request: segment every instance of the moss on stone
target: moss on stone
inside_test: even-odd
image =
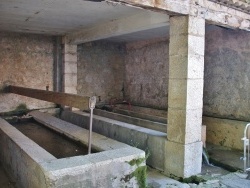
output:
[[[141,166],[139,166],[147,160],[145,159],[149,156],[146,156],[146,158],[140,158],[134,159],[128,162],[131,166],[136,166],[137,168],[130,174],[126,176],[123,180],[125,180],[129,181],[131,178],[135,177],[138,183],[139,187],[140,188],[146,188],[146,174],[147,166],[145,165]]]
[[[188,178],[180,178],[180,180],[178,181],[185,183],[193,183],[198,184],[202,182],[206,182],[205,181],[202,177],[194,176],[192,176]]]
[[[131,166],[137,165],[138,166],[143,163],[146,159],[144,158],[137,158],[139,159],[134,159],[128,162]]]
[[[131,176],[136,178],[139,186],[139,188],[146,188],[146,174],[147,166],[145,165],[146,166],[141,166],[136,169],[131,175]]]
[[[22,115],[28,112],[29,110],[27,107],[27,105],[23,103],[20,104],[15,108],[16,109],[8,112],[1,113],[0,115],[6,116],[21,115]]]

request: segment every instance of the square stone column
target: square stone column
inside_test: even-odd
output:
[[[205,26],[205,19],[189,16],[174,16],[170,18],[170,33],[169,56],[169,77],[168,100],[168,120],[166,150],[165,173],[170,176],[171,175],[179,177],[189,177],[197,174],[201,172],[202,156],[202,144],[201,139],[202,119],[203,97],[204,62],[204,48]]]
[[[62,51],[63,67],[63,91],[66,93],[70,93],[77,94],[77,45],[73,45],[68,43],[66,39],[64,38],[62,43],[63,43]]]

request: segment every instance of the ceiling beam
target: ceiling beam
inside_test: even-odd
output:
[[[145,12],[138,14],[115,20],[112,20],[108,22],[93,26],[93,27],[85,29],[75,32],[69,34],[65,36],[65,38],[69,43],[74,44],[79,44],[108,38],[113,37],[119,36],[136,32],[141,31],[157,28],[158,28],[169,25],[169,16],[166,14],[159,13],[150,11],[145,11]]]
[[[106,0],[111,2],[124,4],[129,6],[133,6],[146,9],[158,11],[165,11],[171,15],[179,14],[184,15],[189,15],[201,17],[205,18],[207,22],[217,25],[234,29],[240,29],[250,31],[250,13],[246,13],[246,11],[250,11],[250,5],[246,3],[243,8],[245,10],[239,10],[239,7],[237,7],[237,3],[233,4],[224,4],[220,2],[216,3],[215,4],[216,0],[156,0],[158,1],[152,0]]]

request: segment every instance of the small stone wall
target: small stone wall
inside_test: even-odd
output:
[[[214,26],[210,26],[206,28],[205,54],[204,97],[204,103],[203,114],[208,116],[245,121],[250,121],[250,104],[249,106],[250,97],[249,93],[250,89],[250,32],[222,28]]]
[[[46,86],[49,86],[49,90],[53,90],[53,37],[31,34],[22,34],[14,33],[0,32],[0,112],[6,112],[11,111],[16,109],[18,105],[22,104],[26,104],[27,108],[31,109],[52,107],[54,105],[50,103],[13,94],[4,94],[3,91],[4,86],[8,85],[8,84],[39,89],[46,89]]]
[[[123,99],[124,69],[124,58],[125,50],[124,45],[120,44],[112,43],[108,42],[98,41],[99,42],[94,42],[78,45],[78,57],[77,86],[77,92],[79,95],[90,96],[100,96],[101,101],[109,102],[111,98],[112,99]]]
[[[168,94],[168,66],[169,58],[168,51],[169,45],[167,39],[162,39],[160,40],[139,42],[131,43],[127,44],[126,64],[125,69],[125,89],[126,99],[136,105],[165,109],[167,108]]]

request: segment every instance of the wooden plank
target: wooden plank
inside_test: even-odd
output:
[[[66,93],[49,91],[36,89],[27,88],[15,86],[8,86],[8,92],[17,94],[29,97],[46,101],[51,102],[62,105],[64,105],[81,109],[82,110],[88,110],[89,108],[89,97]]]

